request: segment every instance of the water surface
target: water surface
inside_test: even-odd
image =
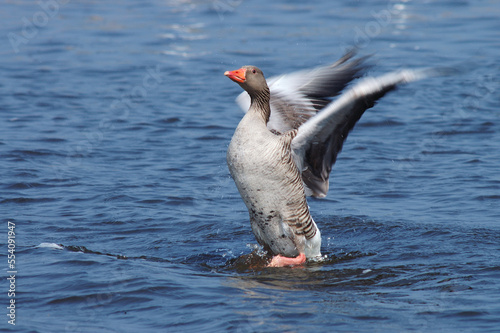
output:
[[[0,149],[2,170],[0,204],[5,236],[8,220],[16,224],[16,327],[9,325],[4,314],[0,326],[4,331],[29,332],[354,332],[493,332],[500,326],[500,159],[499,92],[500,8],[498,1],[319,1],[300,5],[290,1],[170,1],[112,2],[61,1],[46,14],[36,2],[20,1],[2,3],[0,35],[5,39],[0,55]],[[222,73],[249,63],[260,67],[269,76],[333,62],[355,43],[361,55],[372,54],[373,76],[401,68],[440,67],[453,68],[457,74],[413,83],[388,95],[364,115],[347,140],[332,173],[328,198],[310,201],[312,214],[322,231],[325,262],[300,268],[254,270],[237,268],[234,260],[253,251],[256,243],[249,227],[248,214],[226,168],[225,151],[242,113],[233,100],[242,90]],[[8,270],[6,235],[0,245],[4,273]],[[5,310],[8,286],[4,275],[1,294]]]

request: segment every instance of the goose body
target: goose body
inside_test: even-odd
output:
[[[320,256],[321,237],[318,229],[310,214],[300,173],[294,162],[291,150],[291,143],[297,131],[293,130],[281,135],[277,135],[268,130],[264,119],[260,111],[251,108],[239,123],[227,151],[227,160],[230,172],[249,211],[252,230],[258,242],[269,252],[291,258],[297,257],[303,254],[308,258]]]
[[[246,91],[236,99],[240,105],[248,110],[237,127],[228,148],[227,155],[228,167],[243,200],[248,208],[252,230],[257,240],[273,257],[269,266],[301,265],[307,259],[321,256],[321,234],[309,211],[306,196],[324,197],[328,191],[330,171],[348,133],[366,110],[374,105],[377,100],[398,85],[426,77],[426,72],[409,70],[391,73],[375,78],[365,78],[332,102],[328,98],[339,95],[349,82],[358,77],[365,68],[362,64],[363,59],[353,60],[351,52],[332,65],[285,75],[266,81],[261,70],[254,66],[244,66],[238,70],[225,72],[226,76],[240,85]]]

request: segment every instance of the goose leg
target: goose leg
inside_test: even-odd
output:
[[[292,258],[279,255],[273,257],[271,261],[268,265],[268,267],[278,267],[291,266],[300,265],[306,262],[306,257],[304,253],[300,253],[298,257]]]

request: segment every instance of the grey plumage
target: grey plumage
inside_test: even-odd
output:
[[[240,105],[249,106],[248,111],[238,125],[228,148],[227,159],[230,172],[248,209],[252,228],[258,242],[272,254],[292,258],[302,256],[312,258],[320,256],[321,234],[310,214],[305,194],[320,197],[327,195],[329,184],[329,175],[348,133],[366,110],[374,105],[376,101],[399,85],[420,79],[433,72],[424,70],[408,70],[390,73],[376,78],[368,77],[345,89],[349,82],[360,76],[366,66],[362,65],[365,58],[353,59],[353,53],[349,53],[333,65],[285,75],[269,79],[269,88],[260,69],[253,66],[245,66],[238,70],[224,73],[248,92],[237,98]],[[332,96],[338,97],[330,103]]]
[[[283,133],[292,129],[298,129],[312,118],[323,113],[331,113],[334,120],[327,122],[328,126],[324,125],[320,136],[311,136],[307,143],[300,146],[293,144],[292,149],[296,158],[296,162],[300,169],[307,195],[318,197],[326,197],[329,187],[329,176],[346,139],[349,133],[366,110],[374,106],[375,102],[388,92],[395,89],[398,85],[418,79],[424,76],[432,75],[432,70],[406,71],[406,73],[419,73],[420,77],[415,77],[409,81],[396,77],[398,72],[389,73],[395,78],[391,81],[383,81],[375,90],[355,96],[351,94],[348,103],[337,110],[333,110],[332,106],[346,94],[339,96],[346,87],[364,74],[369,66],[365,63],[368,57],[355,58],[355,51],[350,51],[339,60],[331,65],[305,70],[270,78],[268,82],[271,96],[270,102],[271,112],[267,127],[275,133]],[[244,92],[237,97],[238,104],[246,111],[250,103],[248,93]],[[363,79],[355,85],[359,87],[370,80],[379,80],[384,77]],[[346,91],[352,91],[353,87]]]

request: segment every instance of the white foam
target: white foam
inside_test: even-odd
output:
[[[37,246],[37,247],[42,248],[48,248],[60,250],[64,249],[64,247],[58,244],[52,243],[42,243]]]

